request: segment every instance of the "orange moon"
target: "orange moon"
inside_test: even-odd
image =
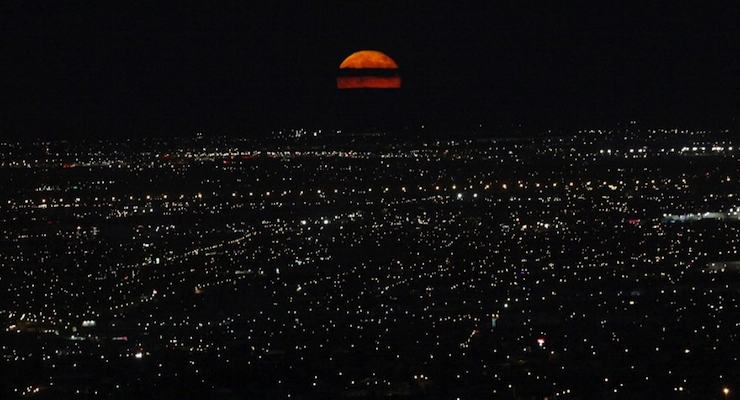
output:
[[[349,56],[340,64],[337,79],[337,88],[342,89],[380,88],[381,89],[401,87],[401,78],[398,70],[398,66],[394,60],[382,52],[371,50],[363,50],[354,53]]]

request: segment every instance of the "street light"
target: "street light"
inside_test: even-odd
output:
[[[724,389],[723,387],[723,392],[725,400],[729,399],[728,398],[728,396],[730,392],[729,388],[725,387]]]

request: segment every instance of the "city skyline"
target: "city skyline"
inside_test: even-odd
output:
[[[5,398],[251,398],[322,399],[329,398],[474,399],[492,397],[508,400],[664,398],[689,399],[737,399],[740,328],[740,240],[737,162],[740,148],[734,131],[647,129],[632,125],[616,130],[584,131],[577,134],[497,137],[469,134],[396,138],[390,133],[349,134],[306,129],[285,130],[264,138],[195,136],[164,139],[0,143],[0,278],[0,394]]]

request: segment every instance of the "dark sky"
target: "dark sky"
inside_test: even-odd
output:
[[[2,40],[0,134],[6,137],[33,136],[113,136],[248,131],[258,128],[337,125],[386,119],[396,124],[436,123],[449,125],[492,124],[515,122],[561,125],[590,125],[637,119],[660,124],[730,120],[740,115],[740,5],[709,6],[699,3],[668,8],[648,4],[640,8],[599,4],[577,8],[553,2],[547,7],[524,6],[519,2],[482,1],[478,2],[346,1],[341,2],[285,1],[244,1],[229,5],[203,4],[170,6],[125,2],[95,2],[73,5],[62,2],[28,2],[20,8],[0,5]],[[347,55],[361,49],[381,50],[394,58],[402,70],[403,88],[393,93],[340,93],[335,87],[336,68]]]

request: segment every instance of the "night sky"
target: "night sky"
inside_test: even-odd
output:
[[[667,8],[651,5],[635,8],[597,3],[588,8],[552,4],[546,7],[523,6],[516,2],[406,2],[399,1],[287,2],[244,1],[226,6],[210,4],[168,6],[108,2],[71,5],[60,2],[27,3],[20,8],[2,5],[2,42],[0,134],[6,138],[31,137],[123,137],[156,134],[191,134],[197,131],[221,133],[247,132],[286,127],[340,127],[347,124],[468,126],[525,123],[566,127],[596,126],[635,119],[655,124],[722,124],[740,117],[740,6],[733,4],[715,7],[696,3]],[[400,66],[404,86],[398,91],[342,93],[334,85],[338,66],[347,55],[362,49],[380,50],[392,57]]]

